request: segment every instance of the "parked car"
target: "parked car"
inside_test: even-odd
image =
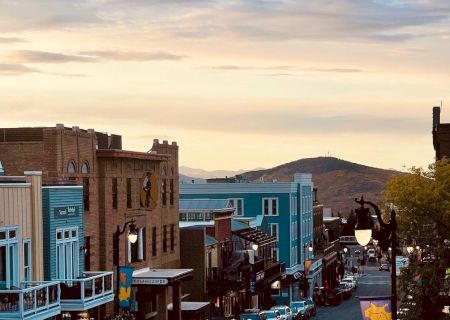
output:
[[[300,301],[304,301],[306,305],[306,310],[309,317],[317,315],[316,314],[316,306],[311,297],[307,298],[305,298],[300,300]]]
[[[361,251],[358,249],[354,251],[354,254],[357,255],[361,254]]]
[[[301,300],[297,301],[292,301],[290,304],[290,305],[292,312],[296,319],[300,320],[304,319],[308,319],[309,315],[309,313],[307,309],[307,305],[305,301],[299,301]]]
[[[280,314],[280,319],[287,320],[294,320],[292,315],[291,310],[288,306],[283,306],[279,305],[271,308],[271,310],[277,310]]]
[[[343,296],[341,291],[337,288],[335,288],[332,293],[328,293],[326,297],[325,306],[336,306],[342,303],[343,299]]]
[[[352,295],[352,291],[351,287],[348,283],[344,282],[341,282],[338,287],[338,290],[342,292],[342,295],[344,299],[348,299]]]
[[[266,311],[262,311],[262,313],[266,318],[266,320],[277,320],[281,319],[281,316],[278,310],[264,310]]]
[[[375,249],[371,248],[369,249],[368,249],[367,253],[369,261],[375,261],[376,259],[376,254]]]
[[[352,290],[356,290],[357,286],[357,283],[355,279],[348,277],[347,277],[343,279],[342,278],[341,283],[343,282],[347,283],[351,286]]]
[[[265,316],[262,312],[252,313],[247,313],[247,312],[243,314],[240,314],[239,319],[242,320],[267,320]]]
[[[390,271],[390,269],[389,264],[385,263],[381,264],[381,265],[379,269],[381,271]]]

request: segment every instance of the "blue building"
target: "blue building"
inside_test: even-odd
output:
[[[274,258],[286,264],[286,278],[282,281],[280,286],[272,288],[273,298],[279,303],[284,303],[295,300],[302,296],[311,296],[314,286],[322,286],[321,271],[321,259],[314,259],[312,254],[313,238],[313,190],[312,175],[296,173],[292,182],[254,183],[217,183],[195,184],[180,184],[180,199],[227,199],[235,209],[235,217],[256,217],[263,214],[269,226],[270,234],[276,238],[278,244],[273,250],[272,254]]]
[[[62,186],[46,186],[42,187],[43,238],[44,276],[46,280],[56,280],[60,283],[61,291],[60,298],[61,310],[65,317],[74,319],[83,318],[98,318],[99,311],[98,307],[114,300],[113,285],[113,272],[97,272],[85,271],[84,265],[86,250],[84,243],[84,220],[83,197],[83,186],[76,186],[64,185]]]

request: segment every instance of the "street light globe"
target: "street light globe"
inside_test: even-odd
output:
[[[450,314],[450,306],[444,306],[444,309],[443,307],[442,312],[446,314]]]
[[[135,229],[131,229],[130,227],[130,230],[128,234],[128,238],[131,244],[132,242],[132,244],[136,243],[138,236],[137,231]]]
[[[345,253],[349,250],[345,247],[343,250]]]
[[[372,233],[372,230],[370,229],[355,229],[355,236],[358,243],[362,246],[366,246],[370,241]]]
[[[312,252],[313,251],[313,247],[311,243],[308,248],[309,252]]]
[[[420,246],[416,246],[416,250],[420,250]]]
[[[364,246],[364,250],[367,250],[368,247],[366,246]]]
[[[258,243],[254,242],[251,244],[252,249],[255,251],[259,250],[258,249]]]
[[[414,247],[410,246],[407,247],[407,252],[410,254],[414,251]]]

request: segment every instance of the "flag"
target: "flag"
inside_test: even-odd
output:
[[[117,281],[119,282],[118,303],[120,308],[128,308],[130,307],[131,297],[131,288],[133,272],[133,267],[129,266],[120,266],[119,269],[119,278]]]
[[[359,297],[360,301],[360,305],[362,314],[362,320],[391,320],[392,318],[391,305],[391,301],[390,297]]]

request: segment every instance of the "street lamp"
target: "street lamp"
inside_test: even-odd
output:
[[[414,247],[410,246],[407,247],[407,252],[410,254],[412,254],[414,250]]]
[[[132,220],[125,222],[121,231],[120,226],[117,226],[116,231],[113,236],[113,253],[114,251],[113,259],[117,269],[116,273],[117,277],[116,282],[116,295],[118,296],[119,292],[119,288],[120,266],[119,268],[120,262],[120,235],[124,234],[126,230],[127,226],[129,226],[129,230],[127,235],[128,239],[132,244],[136,243],[138,236],[135,223],[134,217]],[[116,302],[114,307],[116,315],[119,310],[119,306],[117,302]]]
[[[369,209],[364,207],[365,204],[371,206],[375,212],[379,223],[382,228],[388,231],[387,235],[390,239],[392,248],[390,252],[391,256],[392,269],[391,270],[391,300],[392,320],[397,320],[397,292],[396,269],[396,251],[397,237],[396,233],[397,227],[395,210],[391,209],[390,222],[385,224],[381,217],[381,211],[374,203],[364,200],[363,195],[359,201],[356,197],[355,202],[359,203],[361,207],[355,210],[357,213],[358,223],[355,229],[355,233],[356,239],[360,245],[364,246],[368,244],[370,240],[371,234]]]

